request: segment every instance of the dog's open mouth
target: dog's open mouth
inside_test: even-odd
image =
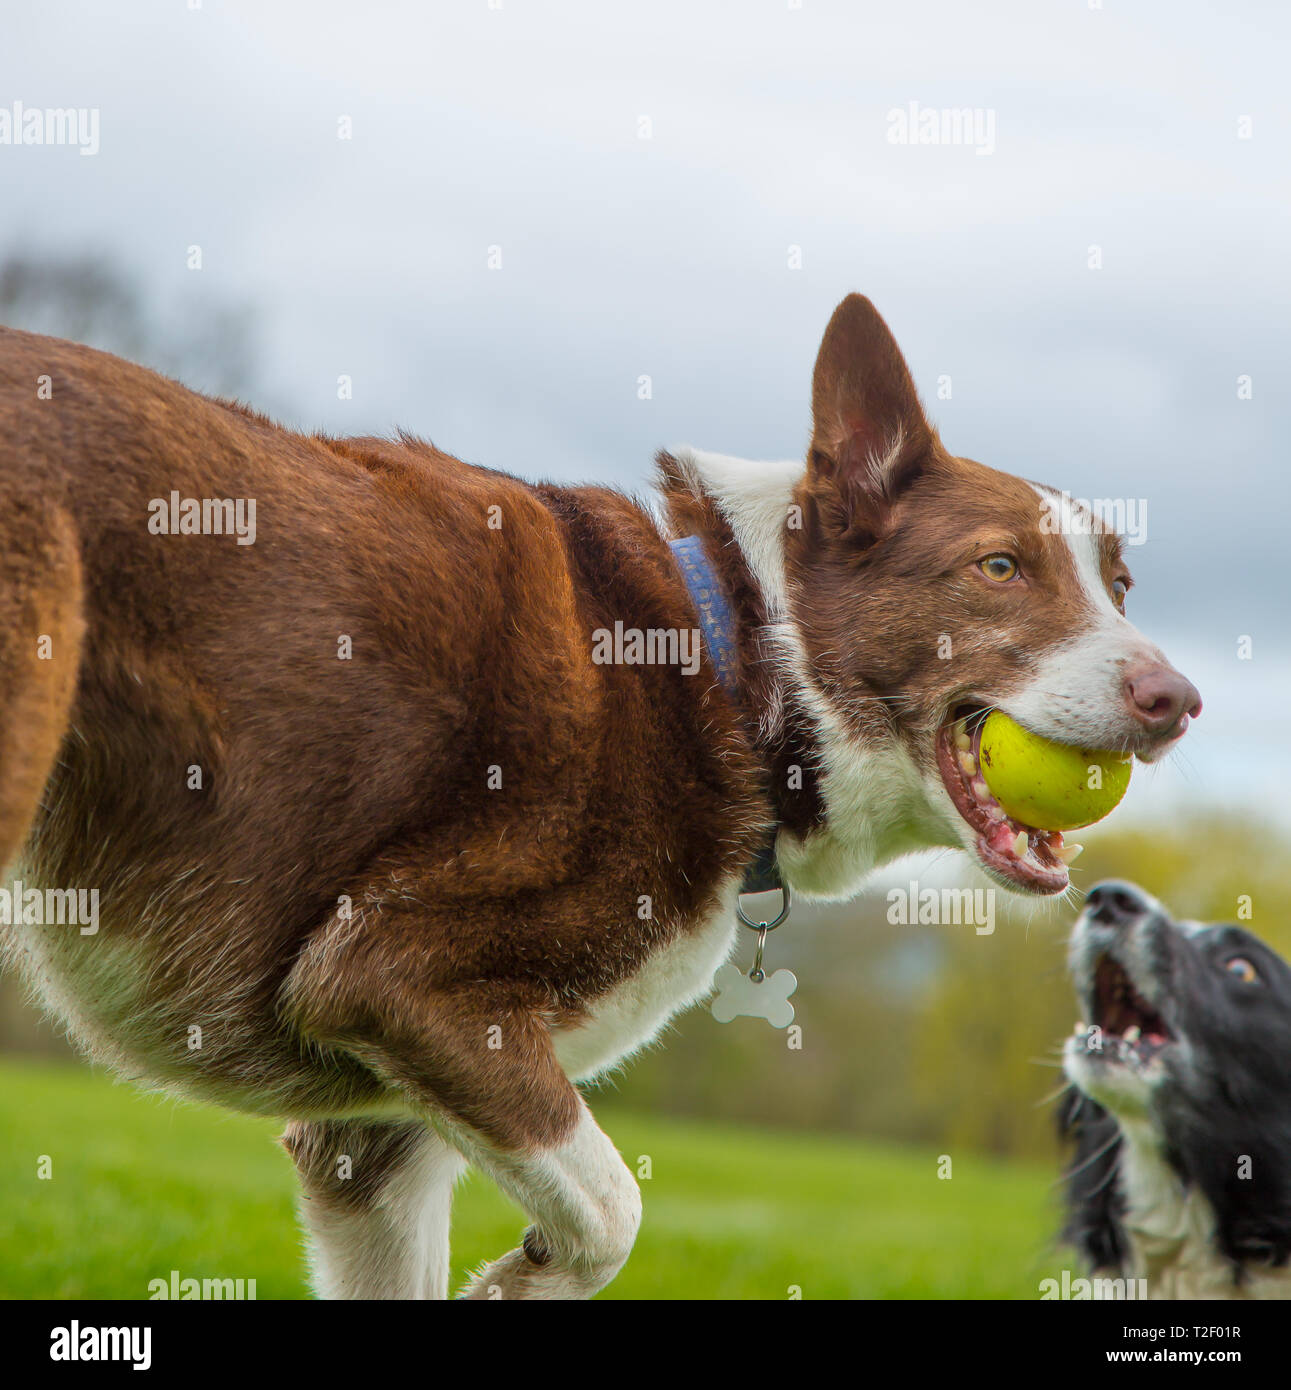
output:
[[[936,748],[939,771],[956,809],[977,835],[975,849],[984,867],[1013,887],[1035,894],[1051,894],[1063,891],[1069,882],[1067,865],[1080,849],[1065,846],[1062,833],[1028,826],[1007,815],[990,792],[982,776],[979,763],[981,731],[988,709],[979,705],[962,704],[955,707],[937,733]]]
[[[1109,954],[1098,959],[1094,974],[1090,1024],[1077,1023],[1076,1034],[1085,1036],[1087,1052],[1101,1055],[1107,1060],[1145,1065],[1177,1039],[1162,1015],[1142,997],[1125,968]]]

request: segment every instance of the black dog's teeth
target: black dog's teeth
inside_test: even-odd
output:
[[[1173,1037],[1163,1018],[1137,991],[1127,971],[1114,957],[1103,956],[1096,967],[1094,996],[1091,1002],[1092,1015],[1101,1037],[1114,1047],[1116,1056],[1133,1057],[1138,1063],[1154,1057]]]

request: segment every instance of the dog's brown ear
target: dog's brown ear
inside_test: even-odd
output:
[[[815,364],[812,395],[813,423],[808,482],[823,525],[859,544],[871,543],[883,534],[894,501],[917,475],[933,438],[906,363],[888,327],[868,298],[852,293],[839,304],[828,325]]]

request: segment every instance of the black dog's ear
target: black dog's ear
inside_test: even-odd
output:
[[[1124,1199],[1115,1180],[1122,1142],[1117,1122],[1108,1112],[1073,1086],[1068,1086],[1059,1101],[1057,1120],[1059,1139],[1074,1150],[1066,1170],[1066,1221],[1061,1236],[1083,1255],[1092,1270],[1121,1270],[1128,1261],[1129,1247],[1123,1223]]]
[[[1284,1269],[1291,1259],[1291,1121],[1280,1124],[1260,1124],[1258,1134],[1232,1124],[1223,1138],[1213,1133],[1197,1137],[1185,1135],[1179,1162],[1187,1164],[1190,1176],[1204,1194],[1215,1215],[1217,1244],[1233,1265],[1237,1284],[1260,1267]],[[1244,1156],[1248,1172],[1241,1169]]]

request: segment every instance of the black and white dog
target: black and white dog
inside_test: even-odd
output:
[[[1106,880],[1091,891],[1073,931],[1069,959],[1085,1019],[1066,1042],[1063,1061],[1070,1084],[1061,1101],[1060,1130],[1076,1149],[1067,1177],[1068,1219],[1065,1234],[1098,1274],[1146,1280],[1149,1298],[1291,1298],[1291,967],[1256,937],[1236,926],[1175,922],[1160,904],[1132,884]]]

